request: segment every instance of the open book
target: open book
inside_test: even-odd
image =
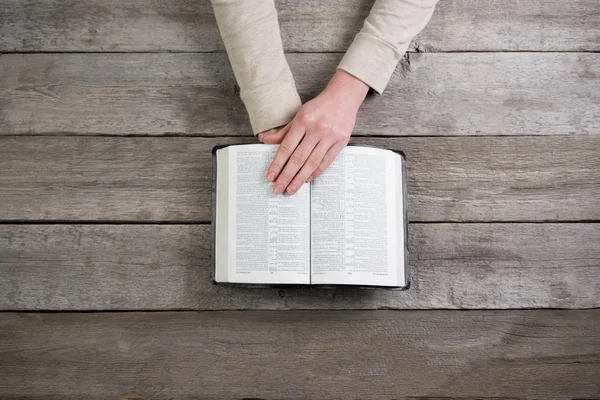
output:
[[[405,163],[403,155],[388,150],[369,147],[347,146],[328,169],[311,183],[307,183],[294,195],[277,195],[273,193],[273,184],[266,181],[266,173],[278,145],[251,144],[217,147],[213,150],[215,178],[214,186],[213,253],[215,283],[256,284],[335,285],[381,286],[399,288],[408,288],[406,197]]]

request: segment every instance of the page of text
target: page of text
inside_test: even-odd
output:
[[[325,173],[312,182],[311,223],[311,263],[313,284],[343,284],[397,286],[398,271],[396,237],[396,205],[395,160],[392,152],[375,149],[348,146],[338,157]]]
[[[230,198],[229,243],[233,244],[229,249],[229,282],[306,284],[310,282],[310,190],[307,184],[294,195],[275,195],[272,190],[272,184],[265,181],[267,169],[277,149],[275,145],[230,146]]]

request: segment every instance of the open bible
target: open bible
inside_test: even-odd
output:
[[[403,154],[379,148],[356,146],[347,146],[328,169],[311,183],[307,183],[294,195],[277,195],[273,193],[273,184],[266,181],[266,173],[278,145],[251,144],[216,147],[213,151],[214,174],[213,197],[213,239],[214,284],[275,285],[353,285],[371,287],[407,288],[409,284],[407,237],[405,160]]]

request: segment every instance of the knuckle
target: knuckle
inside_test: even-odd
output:
[[[294,152],[291,159],[292,163],[301,165],[305,162],[307,157],[306,156],[304,153],[298,152]]]
[[[278,164],[277,163],[273,163],[269,168],[269,171],[276,172],[282,171],[281,170],[281,166]]]
[[[326,132],[330,132],[332,127],[331,128],[331,124],[327,121],[323,120],[318,120],[320,121],[316,121],[315,126],[316,124],[315,128],[319,131]]]
[[[315,121],[315,119],[313,115],[309,113],[305,113],[307,114],[302,115],[300,119],[300,123],[305,126],[312,125]]]
[[[278,150],[279,150],[279,152],[287,158],[288,157],[293,153],[293,150],[290,145],[289,145],[285,143],[281,143]]]
[[[319,165],[321,160],[317,157],[315,156],[310,156],[307,160],[305,164],[313,169],[316,169]]]

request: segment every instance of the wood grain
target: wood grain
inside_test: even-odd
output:
[[[212,148],[218,144],[249,142],[254,139],[224,138],[187,138],[49,137],[0,137],[0,221],[68,221],[211,222]],[[358,139],[354,143],[372,145],[404,151],[407,156],[409,205],[409,218],[413,221],[447,222],[452,221],[565,221],[600,220],[600,136],[580,136],[553,137],[458,137]]]
[[[404,312],[383,311],[373,312],[250,312],[172,313],[0,314],[0,392],[22,398],[209,398],[213,399],[246,398],[435,398],[543,398],[548,399],[597,398],[600,391],[600,310],[570,311],[492,311],[458,312],[454,311]]]
[[[226,57],[221,54],[13,54],[0,56],[0,134],[19,135],[37,134],[186,135],[218,136],[223,135],[250,136],[249,123]],[[600,134],[600,55],[577,53],[440,53],[411,55],[410,62],[400,65],[383,96],[369,96],[359,113],[354,135],[414,136],[419,135],[517,135]],[[311,99],[321,91],[334,72],[341,54],[289,54],[289,60],[303,100]]]
[[[248,309],[419,309],[439,308],[478,309],[517,308],[583,308],[600,307],[600,224],[410,224],[411,264],[413,268],[413,281],[409,291],[302,288],[235,288],[211,285],[210,227],[206,225],[0,225],[0,310],[160,310],[183,309],[201,310]]]
[[[251,289],[213,286],[210,278],[210,222],[211,149],[215,144],[250,143],[249,124],[207,0],[3,0],[0,9],[0,52],[45,54],[0,54],[0,310],[25,312],[0,312],[0,398],[88,399],[195,398],[586,398],[600,398],[600,309],[600,295],[600,54],[600,5],[597,0],[442,0],[429,26],[414,40],[409,57],[401,63],[383,96],[370,96],[362,107],[355,131],[355,142],[403,150],[408,156],[410,221],[410,240],[413,281],[409,291],[296,288]],[[374,0],[277,0],[284,45],[303,100],[309,100],[323,89]],[[67,312],[136,310],[160,312]],[[556,308],[564,310],[526,310],[522,308]]]
[[[96,51],[129,52],[180,51],[224,51],[209,1],[183,0],[101,0],[90,2],[71,0],[3,0],[3,6],[0,10],[0,52]],[[499,0],[493,1],[455,0],[440,2],[427,28],[416,39],[411,48],[422,51],[600,51],[598,16],[600,10],[597,0]],[[306,1],[278,0],[277,4],[284,48],[292,52],[342,52],[346,50],[368,14],[373,0],[314,0]]]

